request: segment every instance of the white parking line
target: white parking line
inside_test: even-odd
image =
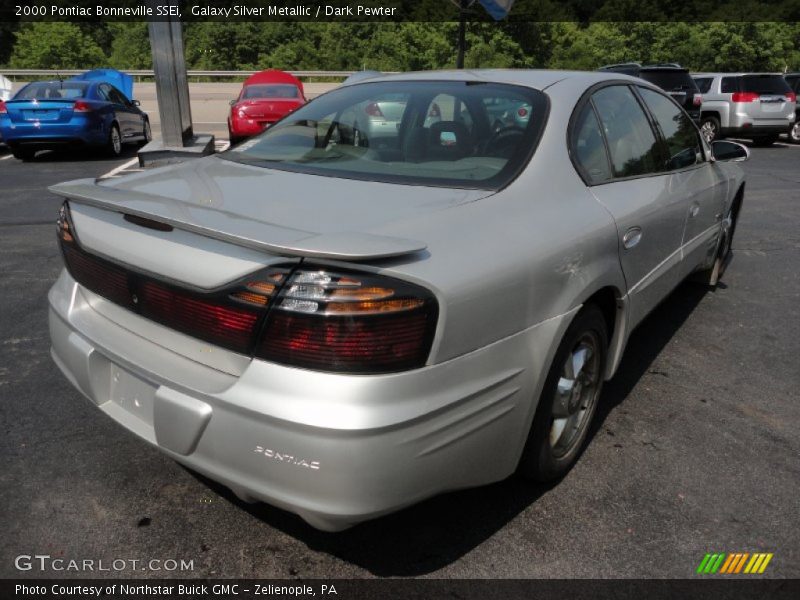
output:
[[[100,179],[110,178],[116,176],[120,172],[138,163],[139,161],[138,156],[125,163],[113,169],[107,173],[100,176]]]

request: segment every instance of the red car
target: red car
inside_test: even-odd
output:
[[[306,103],[303,86],[300,80],[288,73],[278,70],[266,70],[257,73],[246,79],[237,100],[232,100],[228,123],[230,144],[234,144],[248,137],[258,134],[277,121]]]

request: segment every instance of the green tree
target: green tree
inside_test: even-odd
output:
[[[36,22],[23,25],[16,34],[16,43],[9,63],[12,68],[65,69],[90,69],[104,66],[107,59],[100,47],[76,25],[68,22]]]
[[[117,22],[108,24],[113,37],[109,59],[109,65],[120,70],[131,69],[152,69],[152,57],[147,22]]]

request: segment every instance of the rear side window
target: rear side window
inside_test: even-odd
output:
[[[786,77],[786,80],[789,86],[795,91],[800,91],[800,76],[793,76],[791,77]]]
[[[780,95],[791,91],[783,76],[779,75],[746,75],[742,77],[742,91],[770,95]]]
[[[659,171],[659,154],[657,141],[649,122],[640,104],[627,86],[611,86],[599,90],[592,97],[605,132],[615,177],[627,177],[643,175]]]
[[[570,145],[574,159],[590,184],[598,184],[611,179],[612,175],[599,123],[591,103],[586,103],[576,121],[572,130]]]
[[[721,93],[732,93],[740,91],[739,88],[739,77],[723,77],[721,81]]]
[[[667,98],[651,89],[639,88],[641,95],[657,122],[667,145],[669,157],[667,164],[669,170],[680,169],[692,166],[704,160],[698,133],[691,120],[683,111]]]
[[[695,78],[694,80],[698,87],[701,93],[708,93],[710,89],[713,78],[709,77],[702,77],[700,78]]]

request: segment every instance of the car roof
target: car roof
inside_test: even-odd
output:
[[[697,73],[691,73],[691,77],[718,77],[716,76],[725,77],[750,76],[751,75],[775,75],[782,76],[786,75],[782,73],[768,72],[745,72],[723,73],[712,73],[701,72]]]
[[[566,80],[582,80],[588,86],[605,81],[622,79],[641,84],[643,80],[620,73],[603,71],[581,71],[522,69],[467,69],[460,70],[423,71],[394,74],[385,74],[378,79],[364,81],[364,83],[395,81],[468,81],[499,83],[519,85],[539,90],[543,90],[559,82]],[[360,81],[353,85],[361,85]]]

